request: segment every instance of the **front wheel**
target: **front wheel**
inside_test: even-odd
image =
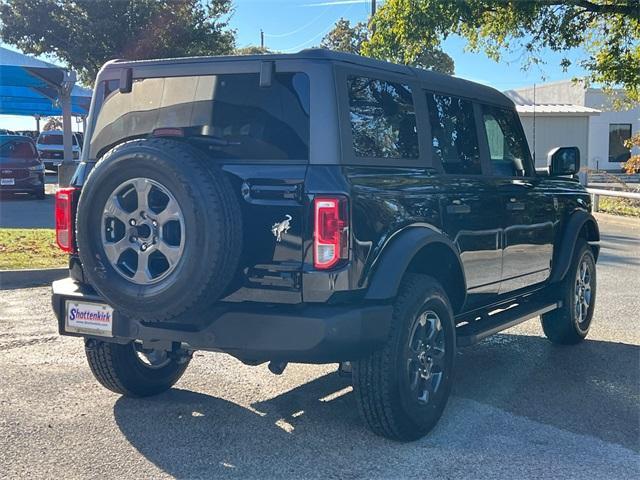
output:
[[[374,433],[394,440],[407,441],[415,440],[427,434],[437,423],[446,405],[451,388],[455,354],[455,335],[454,318],[450,302],[443,288],[435,279],[423,275],[407,274],[402,283],[400,292],[394,304],[393,316],[390,334],[385,345],[365,358],[353,363],[353,387],[358,408],[365,422]]]
[[[169,356],[168,352],[160,350],[145,349],[139,342],[132,342],[124,345],[120,344],[87,340],[85,344],[85,350],[88,362],[92,372],[98,382],[111,391],[129,397],[143,397],[159,394],[171,388],[181,377],[189,364],[190,358],[177,358]]]
[[[587,335],[591,325],[595,305],[596,293],[596,268],[594,254],[586,241],[582,240],[575,247],[575,253],[570,268],[560,286],[561,299],[563,303],[560,308],[542,315],[541,320],[544,333],[551,342],[558,344],[576,344],[582,341]]]

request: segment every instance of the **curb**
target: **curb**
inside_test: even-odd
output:
[[[18,289],[23,288],[43,286],[49,285],[54,281],[67,277],[69,273],[68,267],[62,268],[36,269],[12,270],[0,270],[0,290]]]
[[[638,228],[640,228],[640,218],[636,217],[617,215],[599,212],[593,212],[594,217],[600,222],[616,223],[622,225]]]

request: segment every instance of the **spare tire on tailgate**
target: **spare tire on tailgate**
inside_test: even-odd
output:
[[[77,243],[86,278],[110,305],[130,318],[145,321],[155,321],[196,323],[206,308],[221,297],[233,278],[238,266],[242,241],[242,227],[240,207],[229,182],[222,170],[211,164],[201,152],[185,142],[155,138],[131,141],[113,148],[95,166],[82,189],[76,219]]]

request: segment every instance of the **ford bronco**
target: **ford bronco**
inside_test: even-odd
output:
[[[109,390],[128,396],[155,395],[170,388],[183,374],[195,350],[225,352],[252,366],[268,362],[271,372],[281,374],[288,362],[337,363],[351,375],[355,400],[365,422],[376,434],[405,441],[423,437],[439,420],[451,390],[456,350],[533,317],[540,317],[545,335],[556,344],[575,344],[586,338],[595,304],[599,232],[586,191],[575,178],[581,161],[576,147],[558,147],[548,154],[547,166],[536,170],[513,102],[492,88],[436,73],[325,50],[307,50],[298,54],[108,62],[97,76],[81,161],[70,186],[57,192],[56,215],[57,242],[69,255],[70,277],[53,283],[53,305],[61,334],[83,337],[89,365],[97,380]]]

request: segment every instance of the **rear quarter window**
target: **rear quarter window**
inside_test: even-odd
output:
[[[270,87],[259,87],[259,73],[213,75],[136,79],[130,93],[122,93],[105,85],[105,95],[90,143],[90,155],[94,158],[101,155],[110,147],[127,138],[146,136],[158,128],[181,128],[188,137],[202,142],[213,157],[229,160],[309,160],[309,77],[303,73],[275,73]]]
[[[353,142],[353,149],[356,157],[365,158],[400,158],[415,159],[419,157],[418,137],[416,127],[416,118],[411,89],[408,85],[360,76],[348,76],[348,87],[349,113]]]

